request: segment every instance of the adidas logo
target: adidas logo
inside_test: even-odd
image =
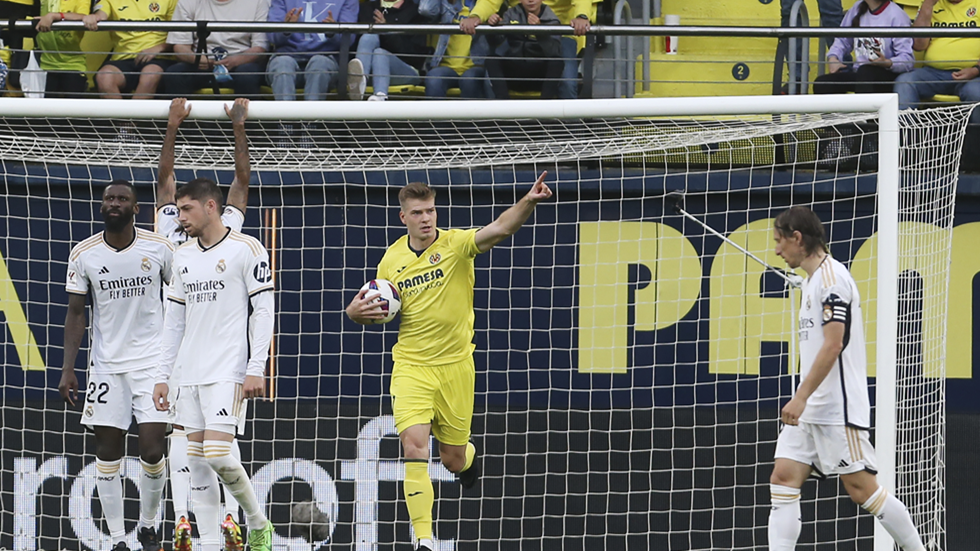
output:
[[[185,466],[177,471],[177,472],[182,473],[190,473],[189,466]]]
[[[229,415],[225,408],[223,408],[215,414],[218,416],[227,416]]]
[[[838,465],[839,468],[844,468],[848,467],[849,464],[844,460],[842,459]]]
[[[180,274],[183,275],[188,274],[188,269],[186,266],[181,269]]]
[[[98,273],[101,275],[107,274],[109,273],[109,269],[105,266],[104,265]]]

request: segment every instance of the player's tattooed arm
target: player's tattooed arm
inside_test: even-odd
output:
[[[235,144],[235,178],[228,193],[226,203],[236,208],[244,213],[247,207],[249,186],[251,173],[248,141],[245,130],[245,124],[248,114],[249,99],[238,98],[231,107],[225,105],[225,112],[232,121]]]
[[[175,98],[171,104],[168,119],[167,128],[159,160],[158,169],[157,208],[174,203],[176,190],[176,182],[174,174],[176,136],[179,128],[182,123],[190,113],[191,107],[184,98]]]

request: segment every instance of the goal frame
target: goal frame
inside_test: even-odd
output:
[[[619,99],[481,101],[350,102],[252,101],[249,106],[249,118],[255,120],[372,120],[376,121],[443,120],[479,120],[493,115],[492,106],[506,110],[507,119],[533,118],[574,119],[588,118],[809,114],[840,112],[853,113],[876,113],[878,122],[877,264],[876,403],[893,407],[876,407],[875,433],[879,484],[893,492],[896,480],[897,402],[898,240],[900,138],[898,96],[894,94],[850,94],[846,95],[749,96],[702,98],[641,98]],[[108,101],[100,99],[81,99],[75,100],[7,98],[0,105],[0,116],[19,117],[74,118],[80,113],[93,118],[167,119],[170,102],[163,100]],[[191,100],[193,107],[188,119],[217,120],[225,118],[224,107],[228,102],[220,100]],[[875,523],[874,551],[892,551],[895,544],[879,523]]]

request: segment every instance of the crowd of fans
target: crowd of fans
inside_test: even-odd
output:
[[[46,97],[83,97],[87,94],[86,56],[81,47],[83,31],[56,30],[51,26],[57,21],[82,21],[88,31],[98,31],[102,21],[240,21],[300,23],[368,23],[380,28],[387,24],[457,23],[465,33],[431,37],[421,34],[370,33],[350,37],[346,88],[350,99],[362,99],[369,81],[374,90],[368,101],[386,101],[390,85],[424,85],[427,97],[446,97],[451,88],[459,88],[463,98],[508,98],[508,88],[539,92],[545,97],[577,98],[579,55],[596,12],[591,0],[549,0],[550,8],[538,0],[512,0],[509,7],[500,0],[238,0],[94,0],[43,0],[37,25],[36,49],[41,52],[39,64],[46,74]],[[276,100],[295,100],[300,89],[304,100],[323,100],[338,85],[342,34],[299,32],[211,32],[201,46],[196,32],[112,31],[113,50],[93,79],[99,97],[118,98],[188,97],[203,89],[231,88],[236,96],[256,97],[267,84]],[[495,25],[517,24],[568,25],[570,36],[510,34],[491,38],[474,32],[479,24]]]
[[[52,23],[65,20],[83,21],[87,30],[97,31],[101,21],[237,21],[369,23],[380,31],[351,37],[347,83],[338,83],[341,36],[325,33],[295,33],[213,32],[199,46],[196,32],[113,32],[114,50],[93,79],[99,96],[109,98],[186,97],[203,88],[231,88],[237,96],[256,97],[265,83],[277,100],[295,100],[300,89],[305,100],[323,100],[333,88],[345,85],[350,99],[362,99],[369,81],[374,90],[369,101],[386,101],[390,86],[424,85],[426,97],[446,97],[456,87],[463,98],[509,98],[512,90],[538,92],[545,98],[576,98],[578,93],[580,52],[597,10],[590,0],[502,0],[200,0],[99,0],[90,8],[89,0],[42,0],[36,38],[41,68],[47,72],[46,95],[57,97],[77,97],[87,92],[86,59],[80,48],[82,31],[52,30]],[[826,60],[827,73],[815,79],[813,93],[897,92],[903,109],[937,95],[955,95],[965,102],[980,102],[980,38],[838,38],[831,43]],[[840,0],[818,0],[822,23],[851,27],[979,27],[980,16],[974,2],[962,0],[924,0],[914,23],[900,6],[888,0],[861,0],[844,14]],[[383,33],[384,24],[457,23],[464,34],[435,36]],[[570,35],[476,34],[476,27],[507,25],[567,25]],[[784,22],[788,17],[791,0],[781,0]],[[0,5],[15,7],[28,0],[0,0]],[[914,51],[924,52],[922,67],[916,69]],[[980,122],[980,110],[976,111],[973,122]]]

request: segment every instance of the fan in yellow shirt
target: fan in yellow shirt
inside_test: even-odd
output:
[[[41,16],[37,25],[36,49],[41,52],[39,63],[41,68],[46,72],[45,97],[54,98],[72,98],[83,97],[89,86],[85,73],[87,67],[85,55],[81,51],[81,40],[84,32],[72,30],[53,30],[51,24],[62,21],[79,21],[89,12],[89,0],[41,0]]]
[[[166,43],[167,33],[150,31],[117,31],[112,33],[115,46],[113,57],[99,70],[95,80],[100,93],[107,99],[121,99],[124,92],[133,92],[132,99],[152,99],[167,68],[175,62],[162,54],[173,49]],[[98,23],[102,21],[171,21],[178,0],[97,0],[92,14],[85,17],[84,22],[87,29],[93,31],[98,30]]]
[[[553,194],[544,181],[544,171],[525,196],[490,224],[480,229],[456,230],[438,230],[434,190],[424,183],[416,182],[407,185],[399,192],[400,218],[407,228],[407,234],[390,246],[378,266],[376,277],[391,280],[398,288],[402,303],[398,341],[392,352],[394,363],[391,380],[392,408],[405,459],[404,493],[414,532],[419,542],[418,550],[432,551],[432,524],[433,488],[428,472],[430,431],[440,443],[440,460],[447,469],[458,474],[462,488],[472,488],[480,476],[474,444],[469,443],[475,391],[473,294],[475,281],[474,259],[517,231],[529,217],[538,203]],[[359,324],[369,324],[384,317],[379,306],[364,298],[366,291],[360,291],[346,308],[348,317]]]
[[[898,76],[894,90],[898,95],[900,110],[915,106],[922,100],[928,100],[936,95],[956,95],[964,102],[971,103],[980,102],[980,38],[974,37],[916,37],[913,42],[913,50],[925,52],[925,66]],[[980,23],[980,0],[924,0],[912,27],[946,27],[977,28]],[[975,109],[971,117],[972,124],[980,124],[980,110]]]

